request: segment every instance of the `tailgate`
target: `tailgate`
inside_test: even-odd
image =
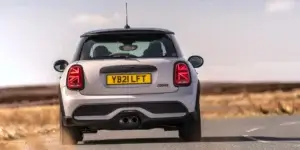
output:
[[[85,87],[80,93],[84,95],[108,95],[131,94],[149,94],[164,93],[175,92],[179,89],[173,85],[173,70],[174,62],[177,60],[175,59],[152,58],[152,59],[126,60],[101,60],[81,61],[77,63],[83,65],[85,80]]]

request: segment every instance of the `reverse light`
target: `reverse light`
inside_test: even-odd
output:
[[[83,69],[81,65],[79,65],[75,64],[77,65],[72,65],[69,69],[67,75],[66,85],[68,89],[73,90],[82,90],[84,87],[84,74]]]
[[[191,78],[190,71],[188,65],[184,62],[177,62],[176,64],[175,62],[174,69],[174,86],[189,86],[191,83]]]

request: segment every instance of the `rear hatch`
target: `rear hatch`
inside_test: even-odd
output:
[[[162,93],[175,92],[179,89],[173,85],[173,68],[176,58],[167,58],[169,59],[161,58],[147,58],[142,59],[123,59],[101,60],[97,60],[79,61],[78,64],[82,65],[84,70],[85,82],[85,88],[79,92],[84,95],[110,95],[133,94],[151,94]]]

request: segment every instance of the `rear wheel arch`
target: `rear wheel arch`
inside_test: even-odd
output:
[[[63,103],[63,101],[61,93],[61,89],[59,89],[58,92],[58,98],[59,104],[60,114],[61,116],[65,116],[64,108]]]
[[[200,105],[201,97],[200,99],[201,93],[201,87],[200,82],[198,79],[197,88],[197,92],[195,100],[196,100],[195,105],[195,111],[199,111],[200,114]]]

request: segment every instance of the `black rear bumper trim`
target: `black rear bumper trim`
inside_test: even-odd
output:
[[[193,113],[189,113],[184,116],[180,117],[157,118],[150,118],[146,116],[143,113],[136,111],[128,113],[129,112],[121,112],[115,116],[111,119],[107,120],[77,120],[73,118],[63,118],[63,121],[64,125],[69,126],[83,127],[85,128],[87,127],[96,128],[99,130],[103,129],[110,130],[129,130],[132,128],[123,128],[125,127],[121,125],[120,126],[119,121],[124,115],[129,116],[138,116],[141,121],[140,125],[131,129],[149,129],[156,128],[173,127],[177,127],[190,120],[194,118],[193,116],[194,114]]]
[[[163,102],[140,102],[120,103],[116,103],[102,104],[98,104],[82,105],[75,109],[73,116],[102,116],[107,115],[117,109],[120,108],[132,107],[136,107],[144,109],[150,112],[155,114],[168,113],[186,113],[188,112],[187,108],[180,102],[176,101],[167,102],[165,101]]]

